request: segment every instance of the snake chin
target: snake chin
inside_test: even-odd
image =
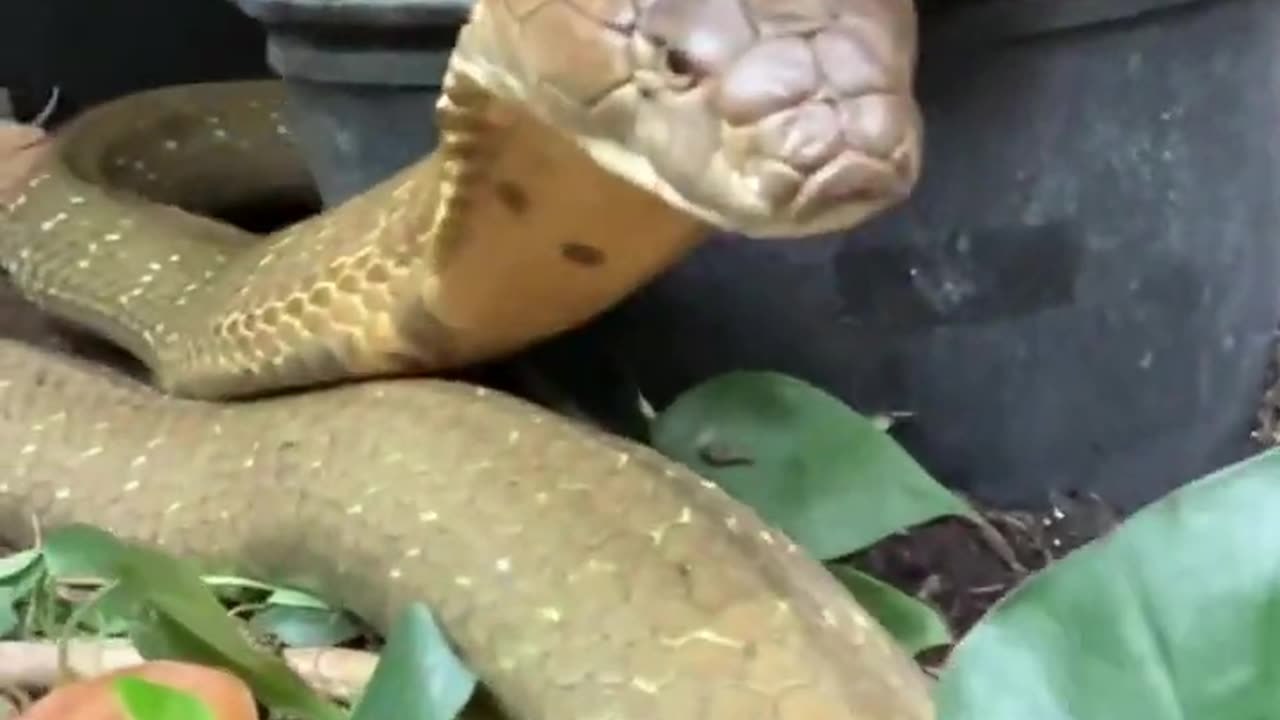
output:
[[[904,201],[915,187],[920,171],[920,133],[911,131],[888,155],[874,155],[849,147],[818,166],[799,170],[791,163],[769,156],[735,157],[723,150],[712,155],[696,175],[668,176],[656,169],[649,158],[613,140],[580,136],[574,140],[602,168],[663,199],[668,204],[719,230],[762,239],[803,238],[848,230]]]
[[[569,137],[603,169],[659,197],[672,206],[720,230],[760,238],[800,238],[845,231],[904,201],[916,186],[921,168],[923,122],[918,104],[909,93],[875,90],[839,97],[820,94],[753,117],[735,118],[715,105],[715,88],[697,88],[679,94],[656,91],[645,95],[632,85],[618,88],[596,106],[596,120],[611,117],[626,120],[579,126]]]

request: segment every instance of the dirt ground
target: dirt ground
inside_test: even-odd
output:
[[[963,635],[989,608],[1030,575],[1115,527],[1121,521],[1116,512],[1097,496],[1054,498],[1052,510],[1041,512],[983,509],[983,514],[999,536],[994,539],[966,520],[947,518],[885,540],[851,560],[857,567],[936,607],[948,621],[957,638]],[[941,648],[920,658],[928,665],[940,664],[949,648]],[[1009,562],[1008,551],[1012,551],[1016,564]]]

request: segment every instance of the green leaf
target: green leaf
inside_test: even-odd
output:
[[[290,606],[300,608],[307,608],[319,610],[332,610],[331,606],[315,596],[297,590],[285,588],[276,588],[268,598],[266,602],[271,605],[282,606]]]
[[[145,658],[194,661],[222,668],[242,678],[265,704],[282,711],[306,716],[314,720],[345,720],[345,713],[319,696],[280,659],[250,643],[247,626],[227,614],[193,567],[154,549],[138,544],[124,543],[104,531],[85,525],[69,525],[49,534],[44,545],[52,574],[90,575],[117,583],[115,591],[125,593],[146,611],[135,611],[131,634]]]
[[[0,586],[0,638],[12,638],[21,625],[21,620],[16,607],[18,599],[13,588],[5,586]]]
[[[254,579],[228,575],[201,575],[202,582],[213,587],[227,587],[246,588],[270,592],[278,589],[274,585]]]
[[[127,553],[126,546],[109,533],[87,525],[73,524],[58,529],[48,534],[44,542],[43,553],[50,576],[60,579],[104,578],[116,574],[125,563],[124,559]]]
[[[108,533],[86,526],[73,525],[53,531],[45,539],[43,553],[48,576],[56,581],[61,581],[94,579],[109,582],[118,575],[120,557],[127,552],[127,548]],[[77,614],[87,627],[109,629],[118,634],[127,631],[129,617],[140,611],[140,597],[128,587],[116,587],[99,599],[90,612]]]
[[[99,597],[92,612],[82,616],[83,625],[103,636],[120,636],[128,633],[130,628],[130,617],[137,612],[137,598],[130,593],[113,591]]]
[[[21,635],[27,636],[56,636],[59,631],[59,616],[65,616],[67,604],[57,597],[54,578],[44,565],[44,571],[40,572],[29,590],[23,612]]]
[[[731,495],[750,506],[820,560],[829,560],[861,550],[890,534],[944,515],[978,516],[966,503],[937,483],[908,453],[872,422],[832,396],[800,380],[773,372],[740,371],[720,375],[684,393],[654,420],[651,442],[659,451],[720,484]]]
[[[47,565],[43,562],[39,562],[27,566],[24,570],[10,576],[4,581],[3,586],[12,588],[17,599],[22,600],[30,598],[37,590],[40,584],[48,578]]]
[[[285,605],[325,610],[332,609],[329,604],[311,594],[294,589],[281,587],[260,581],[241,577],[220,575],[209,575],[201,578],[205,583],[220,588],[245,588],[270,592],[265,603],[273,605]]]
[[[253,626],[263,631],[271,633],[287,646],[298,647],[324,647],[337,645],[358,637],[362,631],[349,614],[343,611],[286,605],[267,607],[254,616],[252,622]]]
[[[111,681],[114,691],[132,720],[216,720],[208,705],[200,698],[183,690],[132,676],[122,676]]]
[[[216,598],[225,605],[232,606],[239,606],[245,604],[256,605],[261,604],[262,600],[273,588],[265,584],[228,576],[205,575],[200,577],[203,583],[210,588]]]
[[[1002,600],[957,645],[935,691],[941,720],[1251,720],[1276,717],[1280,702],[1280,485],[1280,450],[1271,450],[1189,484],[1139,511],[1117,529],[1053,564]]]
[[[453,720],[471,698],[477,683],[475,675],[457,658],[427,607],[415,603],[401,613],[387,635],[387,641],[363,696],[352,713],[351,720],[384,720],[388,718],[404,718],[408,720]]]
[[[23,617],[19,612],[19,606],[26,603],[28,607],[39,599],[40,586],[47,576],[44,562],[36,562],[39,558],[38,554],[31,558],[32,562],[17,562],[9,568],[11,571],[0,585],[0,637],[7,638],[17,637],[27,630]]]
[[[6,583],[25,571],[40,559],[41,555],[39,551],[34,549],[26,549],[0,558],[0,582]]]
[[[934,608],[888,584],[847,565],[841,564],[829,564],[828,568],[850,591],[859,604],[881,623],[909,654],[915,654],[927,649],[945,645],[953,641],[953,636],[945,617]]]

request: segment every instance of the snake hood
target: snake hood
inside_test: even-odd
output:
[[[914,185],[920,170],[922,122],[912,87],[916,62],[916,17],[911,0],[488,0],[477,4],[458,41],[450,69],[480,83],[499,96],[526,106],[552,125],[571,133],[575,142],[606,168],[704,221],[727,230],[762,237],[799,236],[847,229],[904,199]]]

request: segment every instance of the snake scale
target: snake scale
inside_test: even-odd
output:
[[[426,602],[508,718],[528,720],[920,720],[934,715],[922,673],[821,565],[711,483],[654,452],[498,392],[426,375],[502,356],[590,319],[690,251],[712,226],[781,239],[849,227],[906,197],[920,169],[921,122],[913,95],[916,14],[907,0],[482,0],[460,33],[437,108],[438,150],[348,202],[263,236],[211,219],[216,208],[310,184],[282,118],[282,90],[273,82],[215,83],[147,91],[93,108],[61,129],[47,161],[4,203],[0,258],[15,287],[40,306],[124,347],[151,370],[151,383],[13,341],[0,343],[0,510],[6,533],[29,542],[31,516],[45,526],[88,521],[228,570],[260,574],[321,593],[382,627],[408,602]]]

